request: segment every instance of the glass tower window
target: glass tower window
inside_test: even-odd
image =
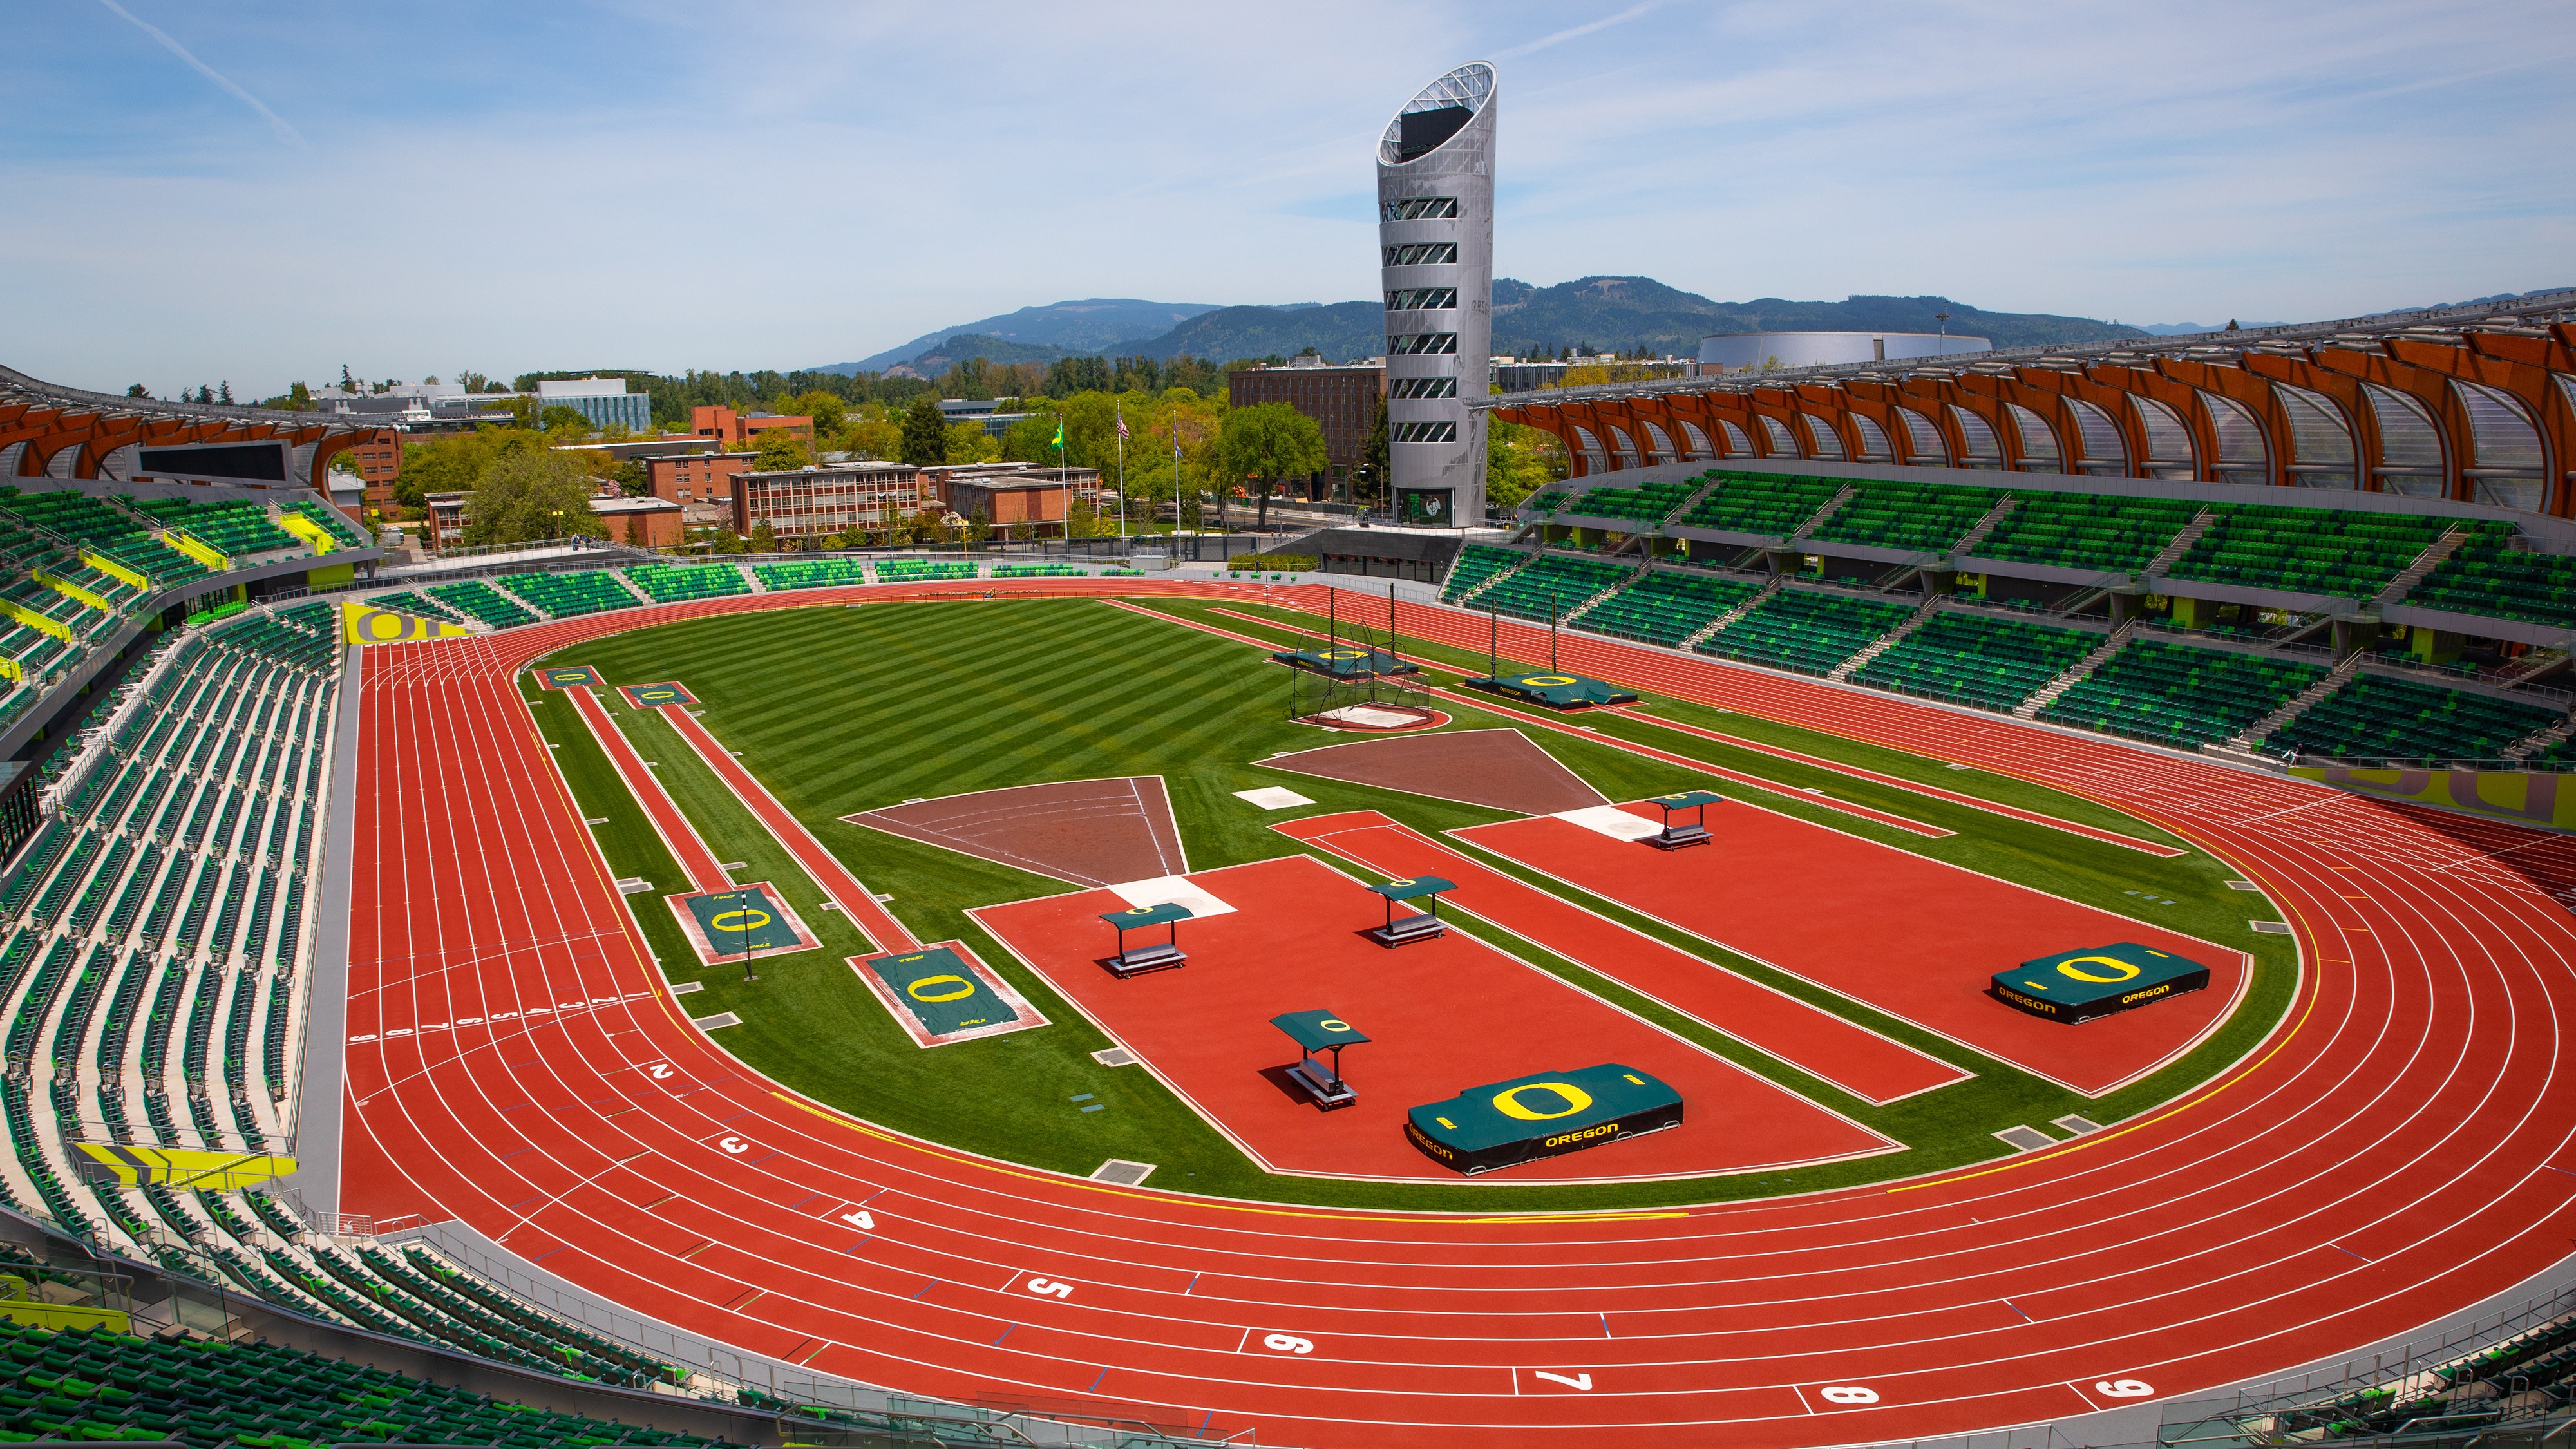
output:
[[[1457,293],[1455,288],[1409,288],[1390,291],[1386,295],[1387,311],[1418,310],[1455,310],[1457,303]]]
[[[1383,265],[1389,267],[1423,265],[1454,264],[1457,260],[1457,244],[1449,242],[1393,245],[1383,247]]]
[[[1457,335],[1453,333],[1419,333],[1388,336],[1388,352],[1390,356],[1433,355],[1454,355],[1457,350]]]
[[[1458,215],[1458,200],[1453,197],[1425,197],[1389,200],[1381,202],[1382,220],[1386,222],[1437,219],[1456,219]]]
[[[1399,379],[1391,384],[1390,398],[1397,399],[1451,398],[1457,396],[1457,379],[1453,376]]]

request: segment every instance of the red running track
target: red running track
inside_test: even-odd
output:
[[[1235,910],[1190,920],[1177,934],[1190,959],[1184,966],[1120,980],[1103,967],[1113,932],[1096,917],[1128,906],[1109,890],[1082,891],[975,909],[972,916],[1268,1170],[1325,1176],[1458,1182],[1459,1175],[1422,1154],[1403,1134],[1406,1110],[1479,1084],[1614,1062],[1659,1076],[1684,1097],[1681,1127],[1496,1172],[1493,1181],[1579,1181],[1691,1176],[1782,1168],[1899,1149],[1897,1144],[1459,931],[1390,951],[1360,933],[1384,920],[1385,901],[1309,854],[1292,855],[1190,875],[1190,880]],[[1369,1037],[1343,1064],[1361,1100],[1332,1113],[1319,1112],[1280,1076],[1298,1055],[1270,1019],[1286,1012],[1327,1008]]]
[[[1392,878],[1441,877],[1458,887],[1442,896],[1445,905],[1473,914],[1869,1101],[1880,1105],[1971,1077],[1971,1073],[1636,931],[1491,869],[1373,810],[1304,818],[1275,827],[1292,838],[1314,844]]]
[[[1630,1443],[1828,1444],[1911,1438],[2052,1418],[2104,1406],[2097,1384],[2134,1378],[2162,1397],[2231,1382],[2414,1327],[2515,1284],[2568,1251],[2576,1106],[2561,1064],[2576,924],[2551,896],[2576,866],[2549,838],[2024,725],[1581,637],[1562,645],[1577,670],[2034,780],[2127,810],[2222,856],[2284,907],[2307,962],[2288,1016],[2239,1067],[2163,1109],[2058,1149],[1914,1183],[1647,1215],[1491,1218],[1273,1208],[1122,1189],[1006,1166],[868,1128],[775,1091],[696,1034],[655,987],[617,897],[510,680],[518,664],[580,639],[682,617],[905,595],[1075,591],[985,582],[713,600],[366,651],[359,748],[351,1019],[405,1027],[483,1015],[485,1022],[350,1045],[344,1207],[465,1219],[588,1290],[744,1348],[920,1393],[1104,1409],[1269,1444]],[[1252,597],[1227,586],[1104,580],[1126,596]],[[1484,618],[1409,606],[1409,632],[1483,633]],[[1822,1386],[1867,1387],[1870,1405],[1823,1400]],[[838,1217],[863,1200],[876,1227],[863,1235]],[[1527,658],[1534,631],[1512,626],[1507,646]]]
[[[1707,847],[1663,852],[1545,815],[1461,829],[1456,837],[2089,1095],[2098,1096],[2158,1068],[2204,1037],[2232,1007],[2247,979],[2244,953],[1732,799],[1703,812],[1715,842]],[[2046,954],[2133,941],[2210,967],[2210,987],[2101,1022],[2070,1026],[2006,1008],[1984,994],[1992,974]],[[1653,806],[1631,803],[1620,808],[1661,824]]]

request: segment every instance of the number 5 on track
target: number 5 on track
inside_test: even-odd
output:
[[[1031,1277],[1024,1285],[1027,1292],[1039,1296],[1050,1296],[1060,1300],[1069,1299],[1073,1292],[1073,1285],[1040,1277]]]

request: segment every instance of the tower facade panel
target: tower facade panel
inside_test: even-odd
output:
[[[1467,409],[1465,400],[1487,391],[1490,356],[1496,73],[1489,63],[1461,65],[1421,90],[1389,122],[1378,151],[1379,220],[1392,490],[1400,521],[1450,527],[1481,524],[1485,505],[1486,416]]]

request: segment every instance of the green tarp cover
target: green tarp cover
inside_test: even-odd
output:
[[[1271,656],[1275,661],[1306,669],[1347,677],[1360,677],[1418,672],[1417,666],[1382,649],[1345,644],[1320,649],[1276,652]]]
[[[747,888],[690,896],[684,904],[704,932],[709,948],[722,957],[767,950],[793,948],[802,944],[793,925],[761,889]]]
[[[1714,792],[1703,790],[1693,790],[1680,793],[1650,798],[1646,803],[1657,805],[1668,811],[1696,808],[1724,802],[1724,797]]]
[[[1604,681],[1584,676],[1541,672],[1471,680],[1470,684],[1556,707],[1633,703],[1638,697],[1632,692],[1619,689]]]
[[[1136,907],[1116,912],[1101,913],[1099,919],[1123,929],[1155,925],[1191,918],[1193,913],[1187,906],[1177,903],[1165,903],[1157,905]]]
[[[996,994],[947,946],[933,946],[917,952],[866,958],[862,966],[882,981],[933,1037],[1019,1019],[1016,1010]]]
[[[1680,1123],[1684,1105],[1675,1090],[1649,1074],[1621,1064],[1603,1064],[1578,1070],[1535,1074],[1470,1089],[1451,1099],[1413,1108],[1408,1115],[1407,1135],[1422,1150],[1447,1165],[1469,1174],[1590,1147]]]
[[[1454,883],[1445,879],[1429,876],[1416,878],[1394,880],[1367,888],[1393,901],[1406,901],[1455,889]]]
[[[1288,1013],[1272,1018],[1272,1024],[1291,1037],[1304,1050],[1312,1052],[1371,1040],[1330,1010],[1310,1010]]]
[[[2088,1020],[2208,986],[2210,969],[2192,960],[2129,942],[2046,955],[1993,975],[1990,988],[1997,999],[2026,1013],[2066,1022]]]

